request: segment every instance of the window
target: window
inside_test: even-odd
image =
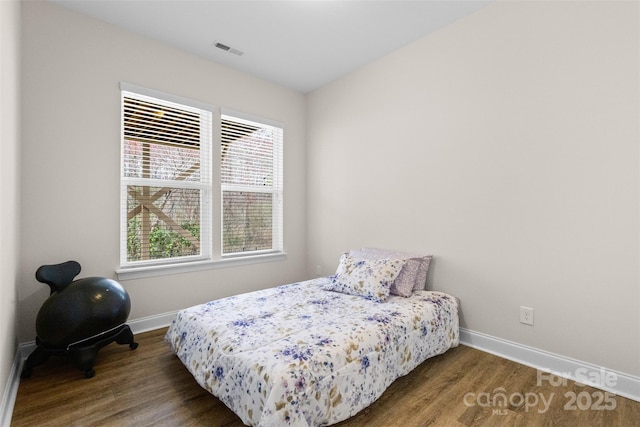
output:
[[[211,172],[210,163],[212,112],[198,108],[123,90],[122,95],[122,211],[121,265],[146,264],[178,260],[210,258],[211,186]]]
[[[266,260],[274,254],[283,255],[282,165],[283,131],[281,126],[264,120],[229,111],[221,115],[211,106],[122,83],[121,241],[121,268],[118,272],[120,279],[136,271],[154,272],[179,267],[187,270],[227,265],[244,260]]]
[[[230,255],[251,252],[282,251],[282,145],[283,135],[282,128],[223,114],[221,118],[221,148],[222,224],[222,255]]]

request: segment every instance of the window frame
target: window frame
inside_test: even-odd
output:
[[[282,172],[284,160],[283,151],[284,135],[281,139],[280,150],[279,170],[274,172],[280,175],[279,185],[280,191],[278,199],[279,233],[273,236],[274,241],[272,250],[255,251],[226,254],[222,254],[222,210],[221,155],[221,118],[222,114],[237,118],[280,128],[283,136],[285,127],[281,123],[216,106],[210,104],[185,98],[128,83],[120,82],[120,115],[119,119],[121,140],[120,177],[120,236],[119,240],[120,252],[120,264],[115,273],[119,280],[125,280],[236,266],[267,262],[274,262],[286,259],[284,248],[283,197],[283,176]],[[204,171],[202,166],[200,173],[208,173],[208,190],[205,197],[201,197],[201,203],[207,203],[209,214],[208,222],[209,230],[201,230],[201,254],[197,255],[131,262],[127,262],[127,252],[126,189],[127,183],[135,180],[126,180],[124,176],[124,159],[123,155],[124,139],[123,106],[124,92],[143,97],[150,97],[210,112],[211,116],[210,143],[205,154],[208,155],[208,171]]]

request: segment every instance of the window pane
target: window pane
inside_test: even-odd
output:
[[[171,106],[167,103],[153,102],[149,100],[137,99],[133,97],[125,96],[123,102],[124,138],[130,140],[145,141],[170,145],[189,146],[197,148],[201,145],[200,130],[200,113],[188,110],[183,106]]]
[[[223,191],[223,254],[230,253],[272,249],[272,229],[273,195],[268,193],[240,192],[232,191]]]
[[[200,254],[200,190],[164,187],[127,186],[127,262],[146,260],[160,259]]]
[[[129,140],[125,140],[124,146],[123,169],[124,176],[130,178],[144,178],[170,180],[183,180],[196,182],[200,180],[200,153],[197,149],[163,145]]]
[[[274,128],[265,126],[259,127],[237,122],[223,117],[222,124],[221,163],[221,178],[223,184],[258,186],[273,186],[274,158]]]

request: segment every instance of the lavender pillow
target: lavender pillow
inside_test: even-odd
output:
[[[331,277],[331,282],[323,288],[326,290],[361,296],[377,302],[383,302],[388,298],[391,285],[398,275],[406,261],[399,259],[375,259],[377,260],[356,258],[348,254],[343,254],[340,259],[340,262],[335,275]]]
[[[421,290],[425,290],[427,276],[429,267],[432,257],[431,255],[420,255],[388,250],[372,248],[363,248],[360,250],[364,253],[368,253],[372,256],[391,258],[401,258],[417,260],[420,264],[416,273],[414,285],[412,291]]]

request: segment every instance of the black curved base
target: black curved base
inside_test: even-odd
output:
[[[46,362],[51,355],[69,356],[73,361],[79,370],[84,372],[85,378],[90,378],[94,376],[95,372],[93,368],[98,351],[103,347],[115,341],[118,345],[129,344],[130,349],[135,349],[139,346],[134,341],[134,337],[128,325],[124,324],[114,330],[96,337],[68,347],[63,349],[48,347],[40,341],[38,337],[36,339],[37,348],[31,353],[25,362],[20,378],[28,378],[32,375],[33,368]]]

